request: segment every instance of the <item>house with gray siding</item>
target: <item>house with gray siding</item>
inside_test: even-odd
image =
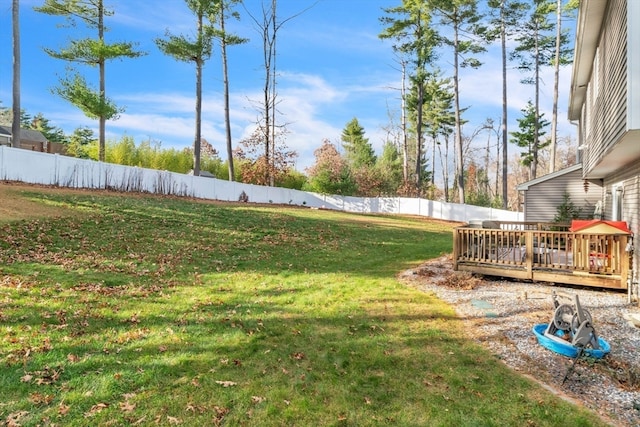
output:
[[[599,201],[602,208],[602,219],[626,221],[634,235],[640,232],[640,0],[581,0],[579,7],[568,116],[578,127],[578,148],[580,165],[521,185],[524,196],[525,218],[537,220],[549,217],[544,215],[544,208],[550,209],[560,200],[565,189],[578,196],[580,187],[589,183],[587,192],[575,201],[591,204]],[[634,267],[631,278],[637,284],[640,264],[640,250],[634,250],[632,259]]]
[[[602,180],[603,219],[626,221],[634,235],[640,231],[640,201],[639,197],[640,181],[640,0],[582,0],[580,4],[576,37],[575,57],[572,76],[569,110],[569,119],[578,123],[580,152],[582,157],[583,179]],[[632,281],[637,282],[640,263],[640,250],[635,250],[633,257]]]
[[[521,194],[524,210],[524,220],[532,222],[553,222],[558,213],[558,209],[565,201],[565,195],[568,196],[568,200],[579,213],[579,219],[589,219],[601,216],[603,187],[602,189],[602,180],[583,180],[582,165],[578,164],[541,177],[517,186],[518,190]]]

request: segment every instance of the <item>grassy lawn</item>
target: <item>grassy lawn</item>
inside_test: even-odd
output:
[[[31,205],[29,218],[0,221],[0,423],[26,426],[47,425],[332,426],[509,426],[604,425],[593,415],[562,401],[507,369],[489,353],[466,339],[452,308],[434,297],[399,283],[394,276],[401,271],[451,250],[451,226],[422,219],[357,215],[309,209],[196,202],[172,198],[32,189],[19,191],[11,187],[0,194],[0,204]],[[35,206],[43,209],[40,217],[33,215]]]

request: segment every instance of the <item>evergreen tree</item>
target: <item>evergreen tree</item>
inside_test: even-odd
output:
[[[342,131],[341,139],[343,147],[345,151],[345,156],[352,168],[357,169],[363,167],[371,167],[375,164],[376,158],[373,148],[369,142],[368,138],[365,138],[365,131],[356,118],[353,118]]]
[[[424,92],[427,75],[427,68],[435,59],[435,49],[437,45],[437,37],[431,26],[431,10],[426,1],[404,0],[400,6],[383,10],[389,15],[381,18],[381,22],[387,26],[379,36],[382,39],[394,40],[393,50],[409,57],[412,68],[410,72],[410,82],[417,92],[414,117],[416,121],[414,128],[416,137],[415,148],[415,156],[413,184],[415,191],[419,196],[423,180],[424,163],[423,116],[423,106]],[[407,187],[407,182],[403,187]]]
[[[204,64],[211,56],[212,49],[213,27],[206,22],[206,18],[215,16],[219,9],[219,0],[185,0],[188,7],[196,18],[196,33],[194,39],[181,35],[176,36],[167,31],[165,39],[155,39],[156,44],[162,52],[180,61],[194,62],[196,70],[196,94],[195,117],[195,136],[193,146],[193,172],[196,177],[200,174],[201,133],[202,97],[202,72]]]
[[[528,3],[516,0],[488,0],[488,4],[490,17],[488,30],[485,34],[489,42],[500,38],[501,48],[502,78],[502,191],[503,209],[507,209],[508,194],[508,128],[507,71],[507,41],[512,39],[518,32],[527,9],[529,8]]]
[[[427,136],[431,138],[432,146],[432,168],[430,174],[431,182],[431,186],[435,188],[435,175],[436,149],[439,152],[442,169],[445,200],[449,202],[449,191],[448,187],[449,177],[449,163],[448,159],[449,149],[449,139],[454,131],[455,122],[454,99],[453,88],[451,79],[441,77],[440,71],[438,70],[430,74],[425,89],[425,103],[424,116],[425,132]],[[443,154],[442,145],[443,141],[445,145]]]
[[[553,111],[552,109],[550,152],[549,173],[554,172],[556,163],[557,137],[558,106],[560,71],[560,66],[572,63],[572,50],[567,48],[569,40],[567,36],[567,31],[562,28],[563,16],[566,13],[570,13],[578,7],[576,0],[569,0],[566,6],[563,6],[562,0],[556,0],[556,27],[555,50],[552,62],[554,69]]]
[[[90,158],[89,146],[96,141],[93,131],[89,127],[76,128],[70,137],[66,148],[67,154],[79,158]]]
[[[89,28],[97,31],[96,38],[88,38],[71,40],[68,46],[57,51],[45,47],[45,52],[55,58],[74,63],[99,67],[99,87],[97,91],[90,87],[85,78],[77,71],[72,71],[71,75],[61,79],[60,84],[55,90],[57,94],[82,110],[86,117],[99,120],[99,161],[105,161],[105,134],[106,120],[115,119],[122,110],[115,105],[106,95],[106,84],[105,71],[107,60],[138,57],[144,54],[134,49],[134,44],[128,42],[106,43],[105,36],[107,29],[105,22],[105,17],[112,16],[113,12],[105,8],[103,0],[45,0],[43,5],[34,10],[50,15],[65,17],[71,27],[75,27],[77,19],[81,21]]]
[[[529,179],[535,179],[535,169],[538,163],[539,155],[539,151],[549,146],[550,140],[543,142],[540,141],[541,137],[545,135],[545,129],[549,126],[550,122],[544,119],[544,114],[538,114],[533,104],[530,100],[522,111],[523,117],[517,120],[520,131],[511,132],[511,141],[524,150],[521,154],[521,163],[529,168],[530,175]]]
[[[225,131],[227,154],[228,175],[229,181],[235,181],[231,130],[231,126],[229,98],[229,86],[228,67],[227,46],[242,44],[247,42],[248,40],[227,32],[226,28],[227,14],[231,17],[238,18],[238,14],[231,9],[234,5],[243,1],[241,0],[219,0],[218,10],[216,15],[210,18],[214,25],[213,34],[219,41],[221,52],[224,92]]]
[[[455,114],[455,139],[454,144],[456,156],[456,180],[460,202],[465,204],[464,181],[464,168],[462,127],[463,121],[461,116],[463,111],[460,100],[459,72],[461,67],[479,68],[481,64],[473,55],[486,51],[481,42],[483,28],[480,24],[482,16],[477,10],[477,0],[430,0],[435,13],[440,19],[439,23],[445,31],[440,31],[439,37],[442,44],[450,47],[453,57],[453,86]]]
[[[520,70],[531,74],[523,79],[522,83],[534,85],[535,89],[535,99],[533,105],[536,118],[533,122],[532,135],[535,145],[539,145],[541,136],[539,125],[542,121],[540,110],[540,94],[542,82],[541,71],[543,66],[550,64],[554,57],[556,43],[555,42],[554,25],[548,19],[548,15],[554,11],[554,3],[544,0],[533,0],[534,7],[526,23],[522,27],[516,40],[519,44],[512,53],[511,57],[518,60]],[[530,165],[531,179],[537,178],[537,156],[532,161]]]
[[[28,128],[40,131],[47,140],[51,142],[62,143],[67,142],[67,138],[62,129],[58,127],[51,125],[50,121],[41,113],[39,113],[33,117],[27,125]]]
[[[380,195],[385,196],[392,196],[397,195],[399,189],[403,181],[403,163],[399,152],[397,146],[390,142],[386,142],[383,146],[382,153],[377,159],[375,167],[380,178],[380,185],[379,187]]]

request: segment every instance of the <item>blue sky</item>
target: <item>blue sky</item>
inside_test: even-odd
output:
[[[289,148],[299,152],[296,169],[303,171],[314,162],[313,152],[326,138],[339,145],[341,131],[352,118],[358,118],[374,148],[380,152],[391,113],[398,121],[400,75],[389,43],[380,40],[382,9],[398,5],[401,0],[320,0],[313,7],[285,24],[278,34],[278,66],[279,121],[287,123]],[[136,143],[149,139],[161,142],[163,147],[184,147],[192,145],[194,131],[195,73],[193,64],[179,62],[160,53],[153,40],[164,35],[167,29],[174,34],[193,34],[194,19],[182,0],[108,0],[107,5],[116,13],[106,21],[111,30],[106,36],[109,41],[134,41],[147,55],[136,59],[116,60],[107,65],[107,95],[126,110],[118,120],[107,122],[107,138],[118,139],[125,135],[134,137]],[[43,0],[21,0],[22,90],[21,107],[32,115],[43,113],[52,123],[70,133],[81,125],[97,129],[97,123],[87,118],[77,109],[51,92],[59,77],[65,74],[66,63],[51,58],[43,51],[43,47],[58,49],[66,44],[66,40],[80,36],[81,29],[58,28],[63,19],[34,12],[32,7],[43,4]],[[248,44],[228,49],[231,93],[231,115],[234,144],[251,133],[259,114],[256,106],[261,98],[263,79],[261,38],[250,18],[241,7],[242,21],[233,24],[236,34],[251,39]],[[482,57],[483,67],[477,70],[464,70],[461,76],[461,104],[469,107],[465,134],[471,134],[487,117],[499,122],[501,111],[500,55],[494,47]],[[218,50],[205,66],[203,89],[203,137],[219,150],[222,158],[226,157],[223,120],[221,64]],[[11,0],[0,0],[0,99],[5,107],[11,107]],[[510,130],[515,130],[515,121],[528,99],[533,98],[533,87],[518,84],[523,75],[514,70],[509,72]],[[575,128],[566,121],[570,66],[561,71],[559,136],[575,135]],[[315,0],[278,0],[280,18],[290,17],[314,4]],[[552,73],[548,69],[541,101],[547,118],[551,117]],[[259,0],[245,0],[248,9],[260,17]],[[97,69],[81,68],[89,81],[97,81]],[[478,137],[478,145],[486,145],[487,136]],[[442,57],[443,68],[447,68],[446,57]]]

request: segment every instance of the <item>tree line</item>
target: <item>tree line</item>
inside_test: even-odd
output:
[[[41,114],[31,117],[20,109],[20,85],[19,0],[13,0],[14,85],[12,110],[1,108],[3,117],[19,117],[23,127],[41,130],[50,141],[66,143],[68,155],[197,174],[206,171],[217,177],[265,185],[277,185],[328,193],[365,196],[396,195],[428,197],[460,202],[514,208],[510,182],[520,169],[524,171],[524,180],[537,178],[541,163],[551,172],[568,161],[569,151],[558,154],[557,115],[559,67],[571,63],[569,33],[563,24],[577,7],[577,0],[398,0],[398,6],[381,10],[379,39],[390,40],[399,75],[400,105],[391,108],[382,152],[377,156],[356,116],[346,124],[338,143],[325,139],[315,153],[315,163],[302,174],[293,168],[297,153],[286,148],[287,128],[278,118],[276,81],[277,37],[282,26],[308,9],[284,18],[279,15],[276,0],[261,0],[260,14],[251,13],[241,0],[183,0],[195,18],[194,36],[175,35],[169,32],[154,41],[160,51],[179,61],[193,63],[196,81],[194,138],[192,146],[184,150],[164,149],[160,142],[144,141],[137,146],[130,136],[114,142],[105,140],[105,122],[116,119],[123,110],[106,96],[105,67],[110,60],[145,56],[133,42],[107,42],[105,21],[115,13],[98,0],[46,0],[34,10],[63,18],[69,26],[84,25],[93,36],[70,40],[67,46],[57,50],[44,48],[49,55],[73,65],[53,92],[79,108],[86,116],[99,122],[97,138],[88,127],[78,128],[69,136],[54,126]],[[241,8],[248,15],[263,42],[264,74],[263,96],[254,133],[234,147],[230,129],[228,47],[244,43],[249,39],[227,31],[227,21],[240,18]],[[502,69],[502,114],[498,122],[489,117],[477,130],[463,132],[467,110],[460,82],[461,69],[482,67],[482,56],[490,45],[500,45]],[[226,161],[201,134],[202,74],[204,63],[211,58],[215,42],[220,46],[226,134]],[[534,98],[524,108],[516,131],[508,129],[507,69],[513,65],[522,72],[522,83],[533,85]],[[541,112],[541,73],[547,66],[554,69],[553,114],[549,122]],[[98,89],[87,83],[87,66],[98,70]],[[509,141],[519,147],[518,160],[512,161],[508,156]],[[14,146],[20,144],[19,128],[13,119]],[[487,134],[486,150],[471,142]],[[440,186],[436,185],[436,161],[440,167]],[[453,147],[453,162],[448,156]]]

